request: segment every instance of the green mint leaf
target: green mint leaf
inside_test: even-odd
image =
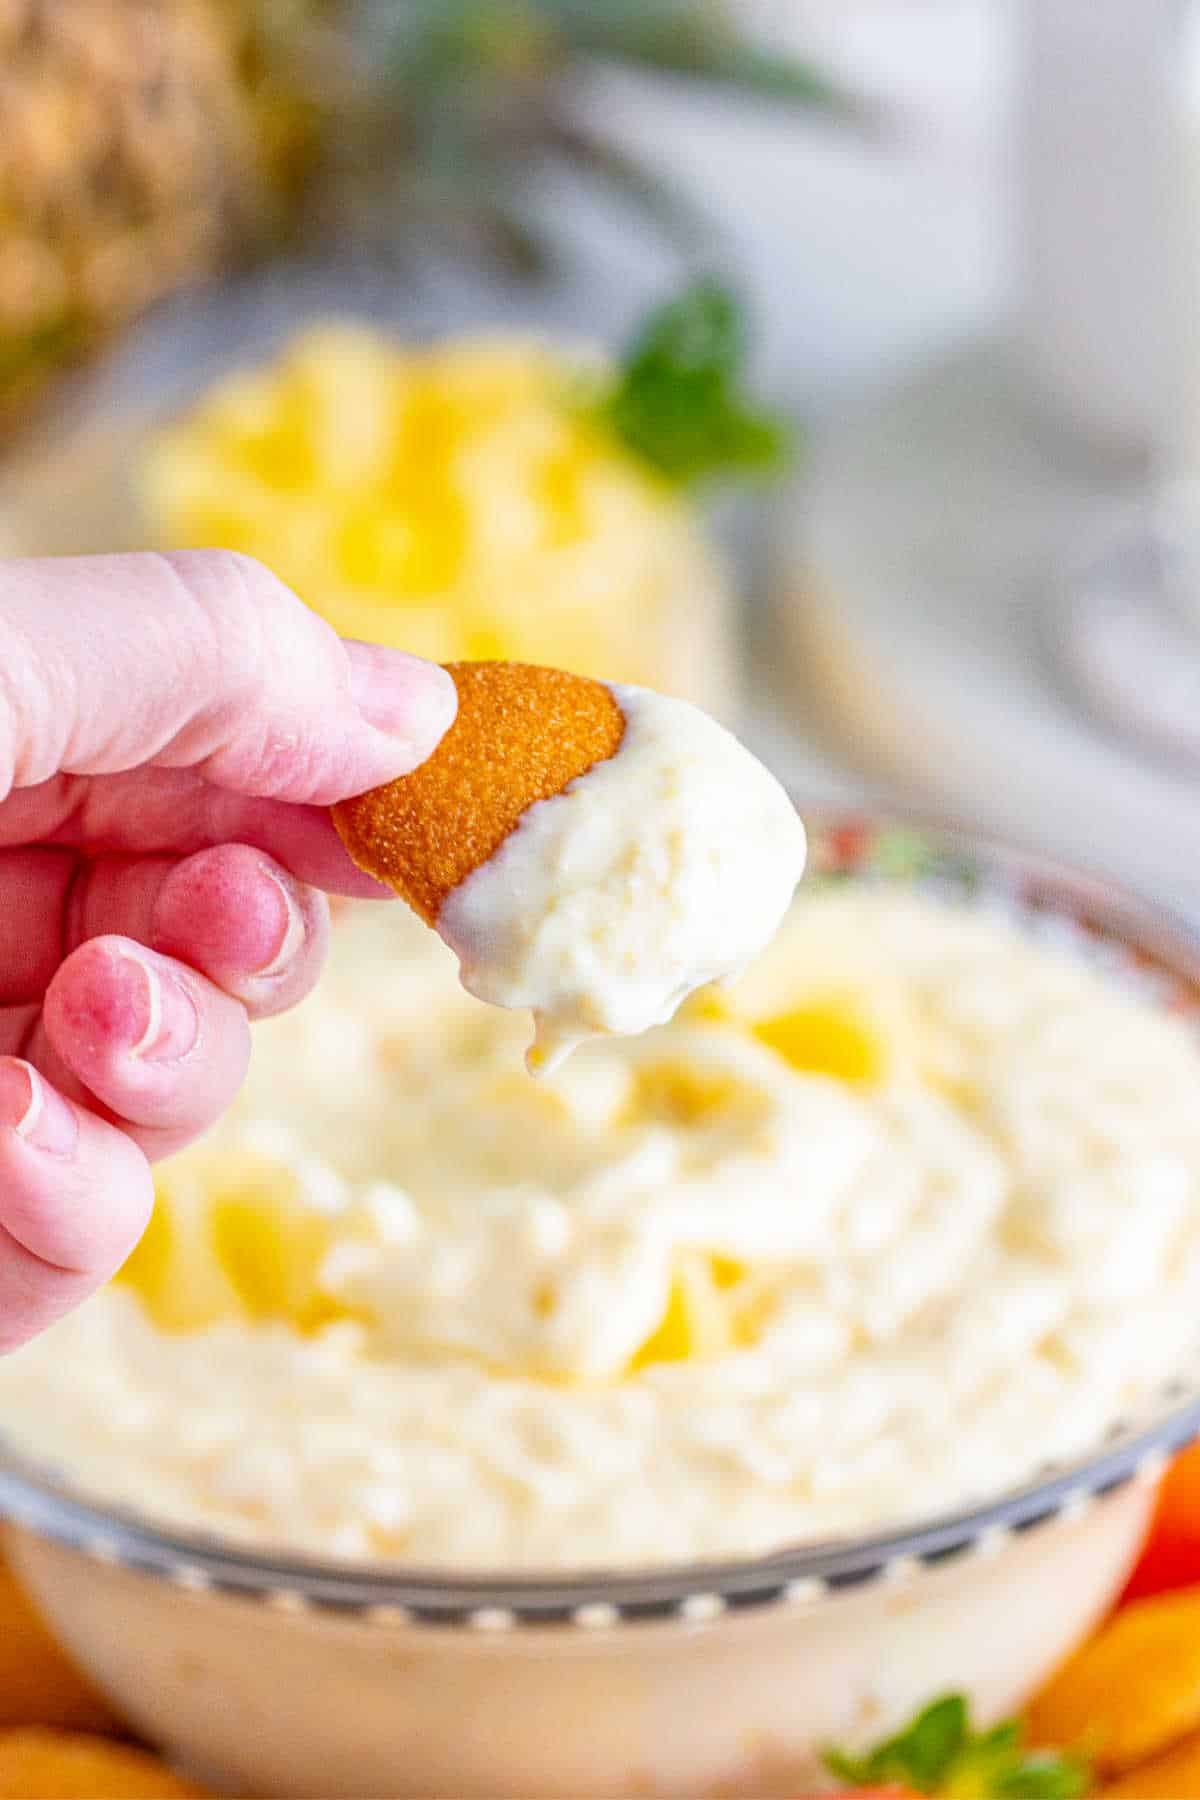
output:
[[[634,340],[626,360],[627,375],[660,374],[666,372],[677,378],[699,373],[727,377],[736,375],[745,355],[745,332],[741,310],[733,294],[718,281],[703,279],[692,284],[682,295],[653,312]]]
[[[1010,1720],[977,1735],[971,1732],[966,1702],[962,1695],[947,1695],[923,1709],[908,1727],[861,1756],[850,1756],[833,1749],[823,1759],[833,1776],[850,1787],[895,1783],[921,1794],[946,1796],[950,1800],[1081,1800],[1093,1791],[1089,1768],[1080,1758],[1051,1751],[1025,1751],[1020,1725]]]
[[[822,1755],[822,1760],[827,1770],[846,1787],[862,1786],[870,1778],[867,1771],[867,1759],[853,1758],[835,1749],[827,1748]]]
[[[1003,1800],[1081,1800],[1093,1791],[1091,1772],[1087,1764],[1079,1757],[1053,1752],[1022,1753],[1017,1764],[1003,1773],[991,1791]]]
[[[968,1736],[961,1761],[978,1770],[994,1770],[1007,1768],[1014,1754],[1020,1753],[1022,1740],[1020,1726],[1014,1719],[1002,1723],[981,1734]]]
[[[884,1746],[888,1771],[908,1780],[924,1791],[935,1792],[938,1784],[949,1772],[962,1749],[968,1735],[968,1709],[963,1695],[951,1695],[933,1703],[923,1711],[907,1729]]]
[[[788,433],[782,422],[751,404],[737,386],[746,351],[744,319],[737,298],[718,281],[700,280],[650,316],[635,338],[617,379],[599,409],[602,420],[638,455],[670,482],[682,486],[716,474],[769,470],[779,465],[788,449]]]
[[[962,1748],[967,1734],[967,1705],[962,1696],[952,1694],[930,1704],[903,1731],[879,1744],[865,1756],[851,1758],[835,1750],[826,1753],[825,1762],[831,1773],[850,1785],[878,1785],[896,1781],[924,1793],[935,1793]]]

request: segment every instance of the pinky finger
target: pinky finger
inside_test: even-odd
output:
[[[145,1157],[125,1134],[66,1098],[27,1062],[0,1057],[0,1352],[13,1349],[78,1304],[117,1270],[144,1231],[153,1201],[153,1182]]]

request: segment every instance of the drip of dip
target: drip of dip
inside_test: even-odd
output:
[[[691,991],[737,974],[768,943],[784,917],[804,868],[806,843],[803,825],[782,786],[734,736],[693,705],[637,687],[612,685],[626,724],[618,749],[555,794],[530,806],[497,850],[448,894],[437,917],[437,930],[459,959],[461,984],[472,994],[499,1007],[532,1009],[536,1036],[526,1061],[532,1073],[550,1071],[578,1043],[595,1033],[633,1035],[668,1021]]]

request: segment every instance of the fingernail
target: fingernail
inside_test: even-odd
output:
[[[457,711],[457,692],[451,676],[440,666],[381,646],[355,643],[350,648],[352,697],[364,719],[378,730],[405,743],[419,758],[430,754],[453,721]]]
[[[170,1062],[180,1060],[194,1048],[199,1034],[199,1018],[195,1003],[179,981],[131,952],[122,950],[118,955],[130,978],[131,1019],[129,1054],[141,1060],[152,1062]]]
[[[301,948],[306,934],[304,920],[296,898],[289,890],[288,885],[271,869],[262,864],[260,871],[280,898],[281,912],[277,949],[268,963],[254,972],[261,979],[270,979],[288,968]]]
[[[2,1058],[0,1062],[0,1121],[10,1127],[33,1148],[60,1157],[69,1156],[75,1149],[78,1137],[78,1122],[73,1108],[27,1063],[15,1058]]]

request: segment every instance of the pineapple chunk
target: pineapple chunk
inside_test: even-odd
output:
[[[854,1085],[876,1085],[887,1076],[890,1061],[889,1046],[880,1030],[852,1000],[833,997],[827,999],[815,998],[784,1013],[759,1021],[753,1028],[755,1037],[794,1067],[807,1073],[826,1075]]]
[[[393,445],[401,399],[394,376],[393,359],[386,347],[368,333],[342,325],[333,324],[308,330],[292,346],[285,361],[283,382],[293,416],[310,450],[313,483],[327,482],[331,487],[353,491],[380,478],[386,470]]]
[[[380,589],[384,604],[404,606],[409,600],[441,591],[456,579],[464,553],[465,525],[463,505],[450,490],[429,492],[403,506],[388,511],[369,498],[346,510],[334,539],[338,570],[343,580],[351,587]]]
[[[681,1254],[676,1266],[663,1315],[657,1327],[631,1359],[630,1372],[636,1372],[657,1363],[716,1358],[730,1349],[736,1340],[730,1305],[723,1298],[712,1260],[701,1252]]]
[[[874,986],[862,993],[849,986],[832,992],[811,986],[788,995],[789,1004],[782,1011],[763,1014],[758,1010],[766,996],[745,995],[740,982],[732,987],[713,985],[697,991],[680,1007],[679,1021],[702,1026],[729,1025],[748,1033],[796,1069],[857,1085],[877,1085],[890,1075],[906,1050],[913,1050],[914,1029],[904,997]]]
[[[711,984],[690,994],[678,1010],[676,1017],[680,1022],[705,1025],[724,1024],[737,1022],[738,1015],[725,989],[715,984]]]
[[[213,1251],[247,1315],[253,1320],[282,1319],[302,1330],[312,1330],[336,1316],[337,1309],[319,1290],[319,1271],[331,1244],[330,1221],[305,1203],[296,1176],[282,1164],[252,1153],[240,1156],[222,1169],[210,1188],[210,1228]]]
[[[252,1151],[189,1157],[164,1168],[156,1185],[156,1205],[146,1233],[115,1279],[135,1291],[154,1322],[163,1330],[179,1333],[198,1330],[222,1320],[282,1319],[307,1332],[345,1313],[319,1290],[319,1272],[332,1240],[328,1218],[306,1203],[297,1177],[280,1162]]]
[[[214,1254],[210,1239],[206,1194],[196,1171],[168,1166],[157,1176],[155,1208],[143,1237],[114,1279],[134,1290],[152,1321],[163,1331],[181,1333],[198,1330],[224,1319],[244,1316],[238,1294]]]
[[[694,1068],[681,1062],[663,1062],[639,1071],[634,1102],[637,1117],[661,1120],[678,1127],[690,1127],[704,1124],[735,1104],[748,1098],[746,1088],[734,1073],[721,1069]]]
[[[534,661],[681,692],[720,713],[730,711],[725,572],[688,507],[576,403],[581,366],[577,355],[516,336],[452,340],[433,346],[404,346],[358,325],[337,323],[309,328],[265,367],[222,380],[192,412],[158,435],[145,458],[141,485],[151,532],[170,545],[219,544],[263,559],[343,634],[401,646],[440,661],[476,656]]]

